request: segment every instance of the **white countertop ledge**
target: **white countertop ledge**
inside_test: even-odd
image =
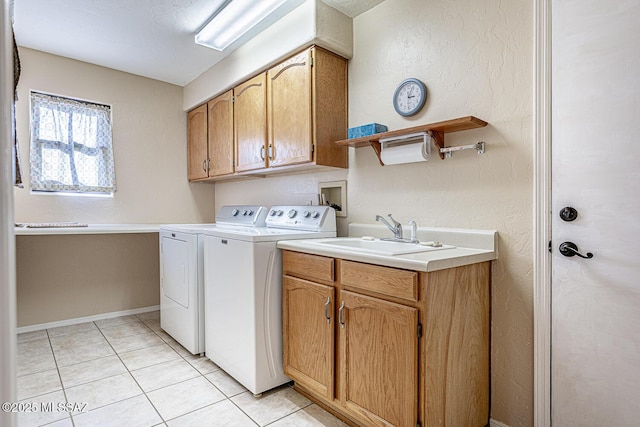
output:
[[[159,230],[159,224],[89,224],[85,227],[62,227],[40,228],[15,227],[15,235],[66,235],[97,234],[112,234],[157,233]]]
[[[497,232],[489,230],[474,230],[419,227],[417,235],[420,241],[439,241],[446,245],[452,245],[456,248],[426,252],[421,252],[391,256],[371,253],[360,252],[356,250],[314,243],[313,239],[281,241],[277,243],[278,248],[360,262],[416,271],[430,272],[498,259],[497,242]],[[351,238],[364,236],[389,237],[390,232],[383,226],[372,224],[349,224],[349,233]],[[405,235],[409,232],[407,228]]]

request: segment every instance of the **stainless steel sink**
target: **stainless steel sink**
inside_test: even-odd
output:
[[[431,246],[414,243],[391,241],[377,239],[373,240],[368,240],[360,238],[333,238],[327,239],[308,241],[310,243],[324,246],[333,247],[337,249],[391,256],[413,253],[426,252],[453,248],[453,246],[445,245],[438,247]]]

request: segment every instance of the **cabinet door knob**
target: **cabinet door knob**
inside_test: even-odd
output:
[[[331,318],[329,309],[331,301],[329,296],[327,299],[327,300],[324,305],[324,314],[328,324],[330,324]]]
[[[341,328],[345,328],[344,316],[344,312],[345,304],[343,300],[342,303],[339,309],[339,321]]]
[[[262,160],[265,160],[265,148],[263,145],[260,149],[260,156]]]

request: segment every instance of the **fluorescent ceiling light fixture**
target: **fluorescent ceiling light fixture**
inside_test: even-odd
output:
[[[283,4],[287,0],[231,0],[216,14],[210,20],[195,36],[195,43],[221,51],[222,51],[256,25]]]

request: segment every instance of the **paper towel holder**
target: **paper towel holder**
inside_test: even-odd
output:
[[[387,149],[404,145],[415,145],[420,144],[421,146],[422,156],[424,161],[429,160],[431,152],[431,147],[432,135],[428,132],[419,132],[383,138],[379,139],[380,147],[379,157],[382,164],[382,153]],[[395,164],[409,163],[412,161],[402,162],[394,163]]]

